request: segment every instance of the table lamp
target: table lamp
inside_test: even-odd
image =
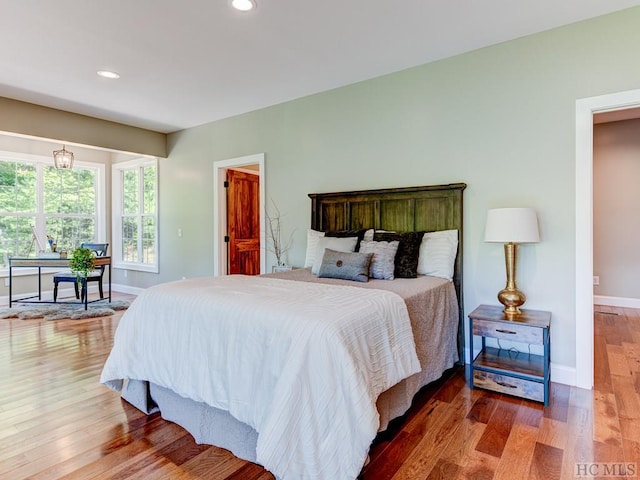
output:
[[[521,313],[520,308],[526,301],[525,294],[517,289],[516,280],[517,246],[521,243],[536,243],[540,241],[537,218],[535,210],[531,208],[500,208],[489,210],[487,218],[485,233],[485,242],[497,242],[504,243],[506,274],[506,287],[498,293],[498,300],[505,306],[504,311],[507,315],[517,315]]]

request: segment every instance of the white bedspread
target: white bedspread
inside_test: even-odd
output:
[[[378,428],[378,414],[374,405],[380,393],[420,369],[406,306],[398,295],[385,291],[241,275],[187,280],[159,285],[145,290],[132,304],[121,320],[115,335],[114,346],[102,372],[101,382],[117,390],[124,379],[146,380],[171,389],[182,396],[226,410],[258,431],[257,461],[279,478],[287,480],[353,480],[359,473]]]

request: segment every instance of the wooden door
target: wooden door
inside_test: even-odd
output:
[[[260,274],[260,235],[259,212],[259,175],[229,169],[227,173],[227,206],[229,274],[237,274],[256,275]]]

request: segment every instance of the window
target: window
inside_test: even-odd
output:
[[[95,172],[75,167],[71,170],[61,170],[49,166],[44,168],[43,175],[44,183],[43,200],[47,234],[56,241],[59,250],[71,250],[84,242],[95,242],[97,238],[96,233],[96,225],[97,221],[96,210]]]
[[[0,270],[8,267],[8,257],[36,255],[39,248],[34,238],[34,230],[40,240],[50,238],[52,243],[56,243],[57,250],[71,250],[86,241],[96,241],[104,236],[105,217],[103,208],[104,176],[104,166],[99,164],[93,165],[76,161],[72,170],[59,170],[54,167],[52,158],[4,152],[0,152]]]
[[[158,273],[158,256],[157,159],[142,158],[113,165],[113,237],[114,267],[152,272]]]

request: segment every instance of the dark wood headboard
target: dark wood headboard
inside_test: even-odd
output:
[[[460,316],[459,339],[459,347],[462,348],[462,338],[464,313],[462,293],[463,263],[462,253],[463,229],[463,192],[466,186],[463,182],[454,184],[371,190],[308,194],[312,201],[311,229],[322,231],[351,230],[370,228],[389,230],[400,232],[419,231],[433,231],[455,229],[459,231],[458,249],[454,272],[454,284],[457,292]]]

